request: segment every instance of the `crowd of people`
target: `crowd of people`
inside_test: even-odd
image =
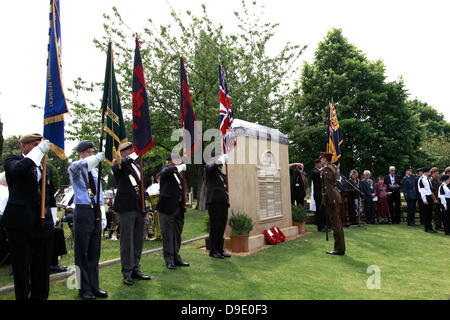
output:
[[[404,170],[402,176],[398,175],[395,167],[391,166],[387,175],[380,175],[373,179],[370,170],[365,170],[361,177],[355,169],[350,170],[348,179],[339,173],[336,182],[336,187],[341,196],[340,213],[341,222],[346,226],[360,224],[362,217],[366,224],[401,224],[402,212],[406,212],[406,224],[412,227],[420,225],[416,222],[416,216],[426,232],[435,233],[442,230],[446,235],[450,235],[450,215],[448,209],[449,199],[450,167],[446,168],[444,174],[440,175],[438,167],[428,167],[418,168],[413,176],[413,168],[407,166]],[[316,159],[311,172],[311,200],[309,208],[313,211],[318,231],[325,232],[325,207],[322,203],[323,192],[321,175],[323,166],[320,159]],[[291,198],[292,204],[305,205],[307,179],[303,164],[293,162],[290,166],[291,188]],[[402,193],[405,205],[402,207]]]

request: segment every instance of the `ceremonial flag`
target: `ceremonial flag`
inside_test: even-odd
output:
[[[190,141],[186,142],[189,148],[186,151],[186,157],[190,157],[191,155],[198,146],[200,146],[200,142],[197,134],[198,130],[196,119],[191,100],[187,76],[184,64],[184,59],[180,54],[180,80],[181,92],[180,115],[180,119],[185,130],[187,130],[190,134]]]
[[[108,48],[106,70],[105,75],[104,90],[102,102],[102,110],[105,114],[106,120],[106,129],[105,159],[112,165],[115,158],[120,166],[121,160],[119,146],[127,141],[125,124],[124,124],[118,89],[114,70],[112,45],[109,41]]]
[[[132,121],[133,129],[133,143],[134,149],[137,155],[141,156],[143,155],[154,146],[154,141],[152,137],[152,131],[148,101],[144,76],[140,51],[140,43],[136,35],[136,42],[133,77],[133,98],[132,105],[133,123]]]
[[[220,116],[220,129],[222,137],[222,150],[224,154],[231,150],[233,143],[232,141],[228,141],[232,136],[233,132],[232,128],[233,122],[233,118],[232,114],[229,94],[228,87],[226,81],[224,77],[223,67],[219,64],[219,72],[220,94],[220,108],[219,112]]]
[[[50,141],[52,149],[62,160],[66,158],[64,150],[65,146],[64,141],[64,114],[68,112],[67,104],[63,90],[61,72],[61,34],[60,21],[59,0],[50,0],[50,13],[49,18],[50,22],[47,67],[47,77],[46,94],[44,114],[44,138]]]
[[[330,106],[328,122],[328,141],[327,146],[328,150],[327,151],[333,154],[332,159],[332,163],[336,165],[339,169],[340,165],[340,159],[341,155],[340,150],[340,145],[342,144],[343,140],[340,128],[337,117],[336,110],[333,104],[331,103],[328,105]]]

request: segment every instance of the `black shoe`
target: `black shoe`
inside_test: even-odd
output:
[[[123,283],[130,286],[133,285],[133,281],[130,277],[126,277],[125,279],[124,277]]]
[[[171,270],[175,270],[176,268],[174,264],[172,263],[168,263],[167,265],[166,263],[167,269]]]
[[[93,290],[92,293],[98,298],[107,298],[108,296],[107,292],[100,289],[96,289],[98,290]]]
[[[437,231],[431,229],[429,230],[425,230],[425,232],[432,233],[437,233]]]
[[[327,254],[336,255],[345,255],[345,252],[342,252],[334,250],[332,251],[327,251]]]
[[[181,266],[186,267],[190,266],[190,264],[186,262],[180,261],[174,263],[176,267],[177,266]]]
[[[133,278],[139,279],[142,280],[151,280],[151,277],[143,274],[139,271],[135,272],[133,272],[131,276]]]
[[[84,300],[96,300],[96,296],[95,295],[94,296],[92,292],[88,291],[86,292],[79,292],[79,296]]]
[[[326,230],[327,229],[323,228],[319,230],[317,231],[319,232],[326,232]]]
[[[231,255],[224,252],[221,252],[221,255],[225,258],[230,258],[231,256]]]
[[[223,259],[224,257],[222,254],[218,253],[210,253],[209,256],[214,258]]]

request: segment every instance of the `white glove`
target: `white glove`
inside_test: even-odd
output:
[[[139,156],[134,152],[132,153],[128,156],[128,157],[132,159],[134,162]]]
[[[54,225],[56,225],[56,224],[58,221],[57,212],[57,208],[55,207],[51,207],[50,209],[52,216]]]
[[[179,173],[183,171],[186,171],[186,164],[182,164],[177,166],[176,167]]]
[[[103,206],[100,207],[101,213],[101,224],[102,230],[106,228],[107,223],[106,216],[105,207]]]
[[[227,161],[227,155],[226,154],[222,155],[219,159],[216,160],[216,164],[220,164],[225,165]]]
[[[87,162],[88,166],[87,170],[90,171],[98,165],[104,158],[104,153],[102,152],[100,152],[95,155],[88,157],[85,159]]]
[[[44,153],[48,152],[50,150],[51,144],[49,140],[43,140],[37,147]]]
[[[37,145],[39,146],[33,148],[25,157],[30,159],[34,162],[37,167],[39,167],[41,164],[42,159],[45,153],[38,147],[41,145]]]

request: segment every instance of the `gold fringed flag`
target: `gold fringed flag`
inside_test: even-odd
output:
[[[329,106],[330,107],[328,121],[328,136],[327,151],[333,154],[332,159],[332,163],[335,164],[339,169],[340,165],[340,160],[341,156],[340,147],[343,141],[343,139],[340,128],[335,107],[333,103],[330,103]]]
[[[113,164],[114,160],[116,160],[120,166],[121,160],[119,146],[127,141],[125,125],[123,119],[118,89],[114,69],[112,45],[110,40],[108,45],[107,62],[106,67],[103,98],[102,101],[102,110],[105,114],[106,120],[106,129],[105,127],[106,134],[105,157],[109,164]]]

